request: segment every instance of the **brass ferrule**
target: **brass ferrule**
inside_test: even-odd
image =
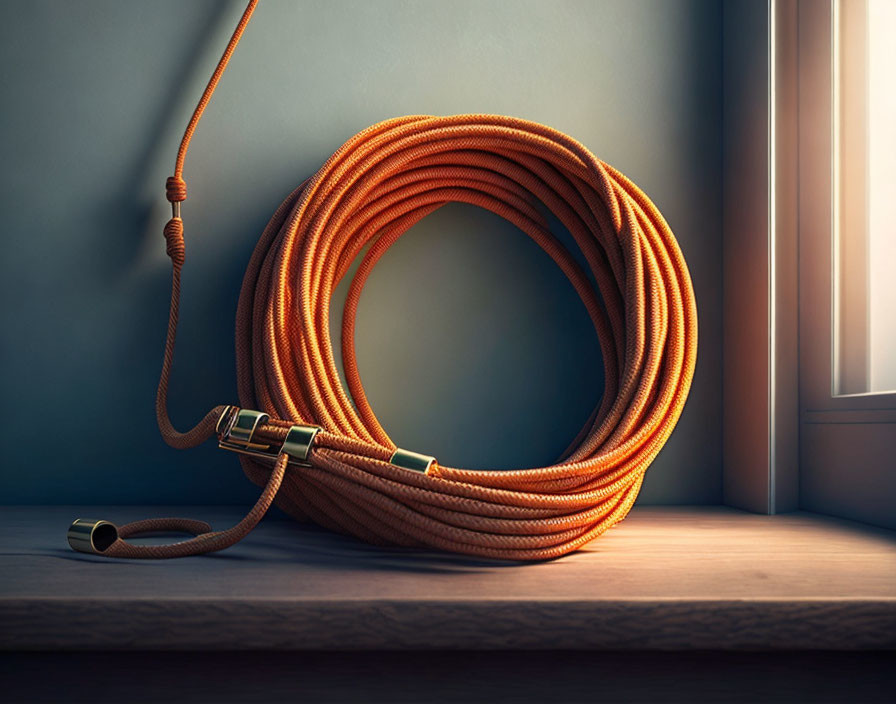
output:
[[[79,552],[90,554],[100,554],[110,547],[118,538],[118,529],[113,523],[102,520],[86,519],[78,518],[69,527],[67,535],[68,542],[72,549]]]

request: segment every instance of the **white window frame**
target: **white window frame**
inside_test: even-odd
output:
[[[731,0],[724,4],[723,192],[724,196],[724,409],[723,470],[724,502],[763,514],[805,509],[896,528],[896,393],[837,395],[834,388],[834,225],[837,212],[833,179],[835,146],[833,0]]]

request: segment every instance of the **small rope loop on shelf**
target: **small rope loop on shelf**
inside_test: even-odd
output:
[[[111,557],[133,559],[156,559],[191,556],[222,550],[238,542],[256,526],[270,507],[283,479],[288,460],[287,454],[281,454],[276,460],[270,473],[266,487],[253,508],[235,526],[223,531],[214,531],[208,523],[191,519],[177,518],[155,518],[141,520],[118,527],[107,521],[75,520],[69,530],[68,539],[71,546],[75,551]],[[196,537],[183,541],[161,545],[139,544],[128,542],[125,538],[169,532],[190,533]]]

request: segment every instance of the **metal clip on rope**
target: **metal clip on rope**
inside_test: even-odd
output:
[[[172,265],[171,307],[156,403],[157,420],[164,441],[178,449],[194,447],[217,433],[220,447],[236,453],[247,477],[264,489],[254,508],[235,527],[216,533],[204,522],[176,518],[154,519],[123,525],[78,519],[68,533],[75,550],[115,557],[177,557],[222,549],[246,536],[274,500],[290,515],[375,544],[420,547],[504,560],[545,560],[573,552],[623,519],[635,501],[645,472],[673,430],[687,399],[697,354],[697,314],[689,272],[672,231],[654,204],[634,183],[569,136],[534,122],[499,115],[404,116],[373,125],[346,142],[317,172],[286,197],[262,233],[247,268],[237,310],[236,337],[237,379],[241,406],[216,406],[186,433],[174,429],[167,412],[167,399],[179,313],[181,272],[186,258],[180,205],[188,196],[182,170],[192,135],[257,4],[250,1],[186,127],[165,193],[173,212],[163,231]],[[514,224],[553,259],[578,293],[594,325],[603,355],[605,394],[555,465],[504,472],[445,467],[432,457],[399,449],[378,421],[366,397],[354,354],[354,321],[365,282],[379,259],[415,223],[450,201],[486,208]],[[346,276],[351,277],[342,320],[342,355],[345,384],[336,368],[327,321],[333,292]],[[135,545],[124,539],[149,531],[185,531],[196,536],[170,545]],[[574,253],[552,235],[540,203],[558,218],[579,248]]]
[[[290,427],[279,449],[275,452],[273,443],[253,441],[255,432],[259,426],[271,420],[268,414],[255,410],[240,409],[233,406],[227,406],[221,416],[216,428],[218,435],[220,448],[258,459],[273,461],[281,454],[286,454],[288,464],[310,467],[309,456],[314,439],[321,430],[320,426],[297,424]]]

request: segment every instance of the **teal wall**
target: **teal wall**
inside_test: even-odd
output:
[[[573,135],[640,185],[668,218],[690,264],[700,310],[700,356],[690,401],[670,442],[649,472],[640,500],[646,503],[716,503],[721,499],[721,82],[720,5],[709,0],[291,2],[263,1],[194,140],[185,173],[191,195],[184,208],[187,245],[183,311],[172,389],[174,422],[185,427],[213,404],[236,401],[232,333],[239,283],[254,242],[279,201],[350,136],[372,123],[401,114],[505,113],[542,122]],[[239,3],[123,1],[5,3],[0,33],[3,253],[0,263],[4,421],[0,501],[8,503],[245,503],[257,495],[234,458],[208,446],[180,453],[163,445],[155,425],[153,404],[164,334],[170,271],[160,230],[170,212],[162,194],[182,128],[240,11]],[[550,463],[575,434],[602,391],[600,351],[582,304],[546,255],[506,222],[470,206],[449,205],[417,226],[385,258],[370,279],[360,306],[357,335],[359,366],[374,409],[397,443],[457,466],[502,468]]]

